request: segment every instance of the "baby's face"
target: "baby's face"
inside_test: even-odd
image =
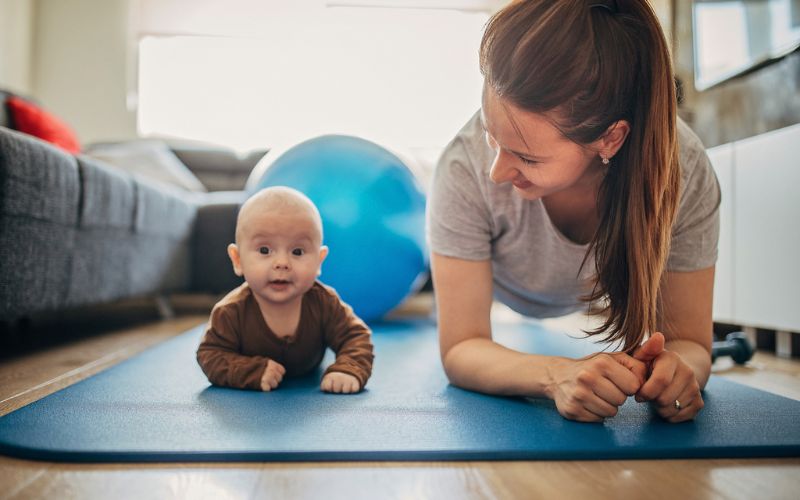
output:
[[[320,231],[313,216],[302,209],[293,211],[253,211],[239,223],[243,224],[240,240],[237,245],[239,254],[240,270],[253,292],[259,299],[271,304],[284,304],[301,299],[302,295],[312,287],[319,273],[321,264],[327,254],[327,248],[321,246]]]

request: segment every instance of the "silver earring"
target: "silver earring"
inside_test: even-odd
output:
[[[607,165],[610,163],[610,159],[608,157],[601,155],[601,161],[603,165]]]

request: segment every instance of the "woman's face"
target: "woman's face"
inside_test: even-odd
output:
[[[510,182],[517,193],[525,199],[534,200],[574,187],[585,188],[596,188],[604,172],[598,154],[591,146],[582,147],[569,140],[543,115],[522,110],[501,98],[488,86],[484,86],[481,119],[487,141],[496,154],[490,173],[491,180],[498,184]]]

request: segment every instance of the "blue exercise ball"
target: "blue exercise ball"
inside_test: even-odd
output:
[[[337,290],[342,299],[365,321],[373,321],[381,318],[424,284],[428,269],[428,254],[425,238],[425,195],[409,167],[397,156],[381,146],[361,138],[342,135],[325,135],[302,142],[282,152],[268,153],[254,169],[247,183],[247,190],[252,194],[265,187],[282,185],[299,190],[315,203],[322,217],[324,244],[329,247],[329,254],[322,267],[321,281]]]

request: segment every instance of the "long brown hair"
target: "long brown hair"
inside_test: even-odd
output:
[[[598,193],[599,227],[590,244],[597,271],[593,290],[582,299],[589,302],[603,301],[601,311],[607,317],[603,325],[588,334],[604,334],[604,341],[621,343],[628,352],[640,344],[646,333],[655,332],[659,287],[669,250],[671,230],[680,194],[680,169],[678,159],[675,88],[668,46],[653,10],[646,0],[557,0],[532,0],[513,2],[489,19],[480,47],[480,65],[487,84],[502,98],[527,111],[538,113],[555,111],[556,125],[565,137],[582,146],[598,140],[619,119],[630,123],[629,136],[608,167]]]

